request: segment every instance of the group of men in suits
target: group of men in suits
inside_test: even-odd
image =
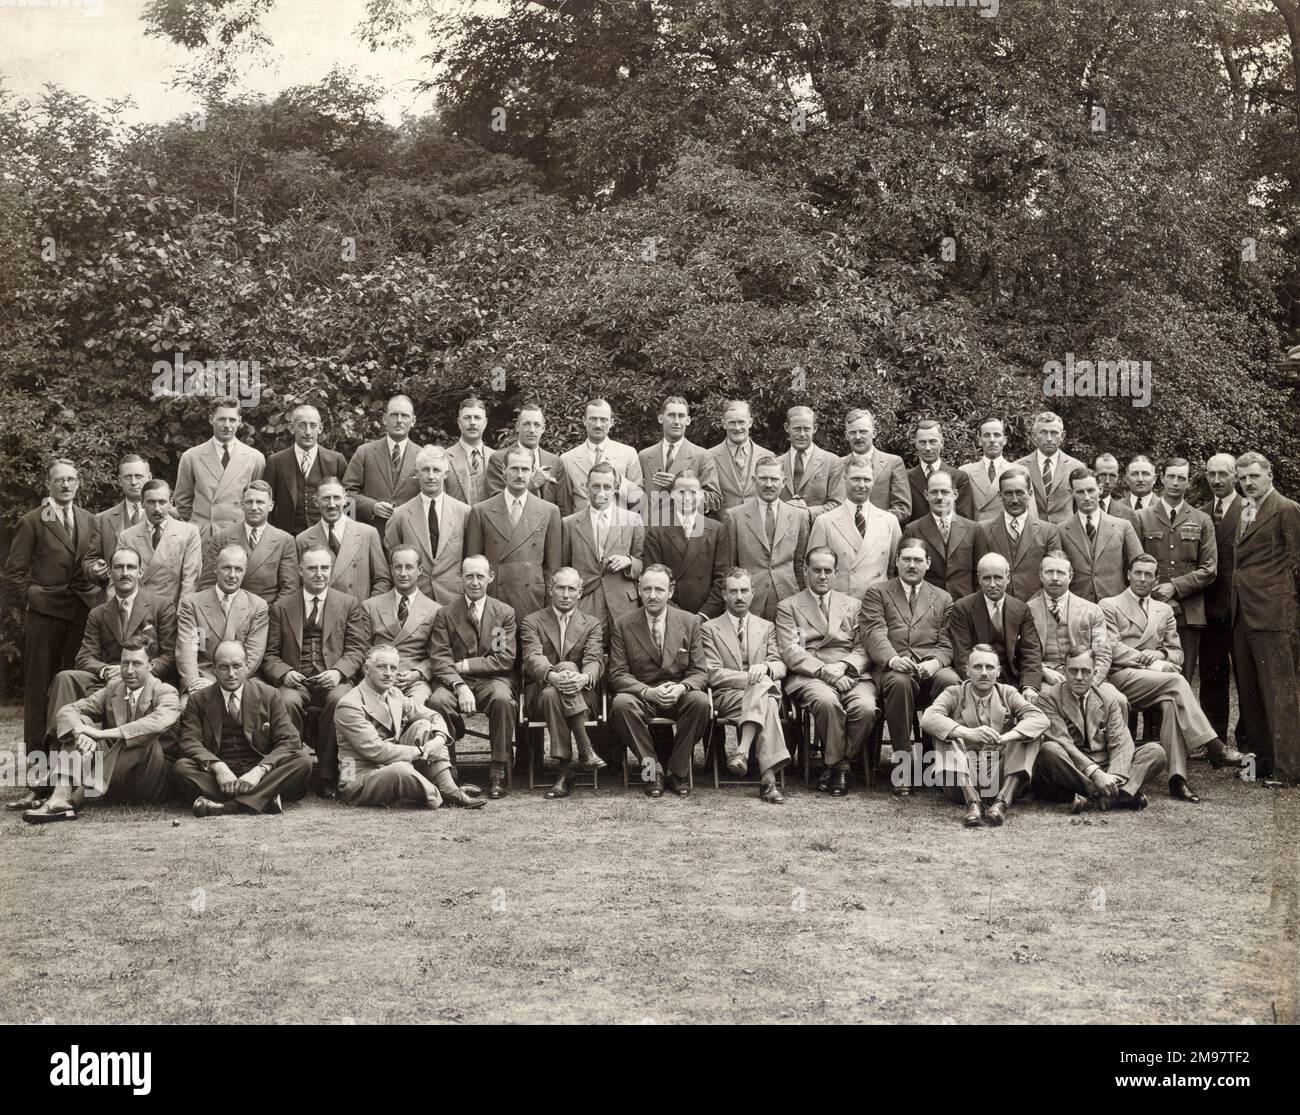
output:
[[[1115,497],[1120,464],[1105,453],[1090,467],[1064,453],[1062,420],[1048,411],[1032,419],[1033,452],[1011,463],[1001,419],[979,425],[980,459],[955,467],[944,461],[941,424],[927,419],[914,429],[915,467],[877,448],[871,411],[847,413],[843,458],[816,445],[817,414],[801,405],[786,413],[787,449],[778,456],[752,442],[749,404],[725,405],[722,441],[708,449],[689,442],[690,404],[674,395],[660,406],[661,441],[639,451],[610,437],[615,414],[603,398],[585,406],[586,440],[559,456],[540,447],[546,418],[531,402],[520,406],[513,442],[495,451],[484,444],[486,406],[472,397],[458,408],[459,441],[447,448],[412,443],[414,405],[402,394],[387,401],[383,437],[363,444],[350,459],[320,444],[320,412],[304,404],[289,415],[294,444],[266,458],[239,440],[239,404],[219,398],[210,409],[212,439],[183,453],[174,490],[133,453],[119,463],[120,503],[94,517],[75,504],[79,478],[72,461],[49,466],[47,501],[20,521],[4,576],[28,606],[24,735],[29,757],[82,748],[92,739],[63,710],[118,720],[125,655],[150,692],[176,682],[177,716],[151,735],[170,751],[199,815],[271,808],[309,785],[358,805],[390,800],[482,804],[470,788],[456,788],[450,756],[465,715],[485,713],[491,746],[488,798],[505,795],[520,710],[546,724],[561,771],[547,796],[568,797],[577,769],[604,766],[590,733],[606,685],[614,734],[639,761],[651,796],[686,793],[711,715],[727,726],[725,764],[738,775],[757,765],[762,800],[778,803],[785,750],[780,701],[808,712],[825,756],[819,789],[840,797],[879,717],[898,756],[908,750],[918,716],[934,760],[974,823],[1000,823],[1043,761],[1057,790],[1085,778],[1084,799],[1145,802],[1133,772],[1167,771],[1172,795],[1194,802],[1186,760],[1201,757],[1286,782],[1300,779],[1296,684],[1300,509],[1273,489],[1270,462],[1255,452],[1206,462],[1213,503],[1189,507],[1190,463],[1134,457],[1127,469],[1128,498]],[[1161,762],[1121,758],[1114,779],[1093,777],[1094,719],[1115,755],[1128,754],[1115,720],[1139,709],[1159,713]],[[76,813],[49,773],[21,804],[37,819]],[[978,753],[995,750],[1004,762],[992,806],[971,803]],[[1229,677],[1239,691],[1238,749],[1226,742]],[[661,768],[651,729],[676,723],[669,761]],[[1039,713],[1048,706],[1063,711],[1040,748]],[[898,763],[895,789],[908,794],[921,772]],[[288,762],[291,734],[308,762]]]

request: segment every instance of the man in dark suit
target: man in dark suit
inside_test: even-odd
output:
[[[1230,677],[1233,671],[1232,586],[1235,567],[1236,536],[1243,503],[1235,487],[1235,459],[1231,454],[1221,453],[1210,457],[1205,466],[1205,473],[1213,498],[1198,509],[1210,517],[1214,527],[1216,542],[1216,578],[1204,594],[1205,622],[1201,638],[1199,672],[1199,698],[1204,711],[1219,738],[1228,741]],[[1234,738],[1239,748],[1245,743],[1240,713]]]
[[[335,798],[338,769],[334,711],[360,670],[367,646],[365,617],[356,598],[330,587],[332,555],[326,547],[310,547],[300,557],[301,590],[271,607],[266,651],[262,667],[263,675],[277,687],[298,735],[303,735],[309,706],[321,709],[316,731],[317,793],[328,799]]]
[[[488,718],[491,753],[488,797],[495,800],[508,794],[507,769],[517,716],[517,695],[515,665],[518,653],[516,613],[508,603],[487,596],[494,576],[487,558],[477,554],[463,559],[461,577],[462,592],[453,602],[440,608],[433,620],[429,646],[436,689],[428,705],[443,714],[456,713],[466,716],[482,711]]]
[[[1053,412],[1045,411],[1034,416],[1031,428],[1031,436],[1036,446],[1035,451],[1013,462],[1028,472],[1039,518],[1054,523],[1062,523],[1072,515],[1072,498],[1068,477],[1073,470],[1083,466],[1083,462],[1069,456],[1061,450],[1064,428],[1062,419]]]
[[[660,442],[638,453],[638,464],[641,475],[640,483],[647,495],[642,511],[647,524],[665,524],[672,521],[671,492],[676,475],[689,470],[699,476],[705,495],[704,509],[721,505],[721,493],[715,463],[707,450],[689,441],[684,435],[691,421],[688,402],[680,396],[670,396],[664,400],[658,416],[662,434]]]
[[[461,400],[458,410],[458,425],[461,438],[446,450],[448,469],[445,481],[445,490],[448,495],[468,507],[487,498],[487,474],[494,452],[483,440],[486,423],[486,407],[481,399],[472,396]]]
[[[1154,494],[1156,475],[1155,465],[1149,457],[1140,453],[1131,459],[1126,470],[1126,480],[1128,492],[1123,501],[1130,509],[1136,513],[1149,508],[1157,498]]]
[[[75,504],[80,475],[72,461],[57,458],[46,470],[48,499],[20,519],[12,540],[3,576],[13,602],[25,606],[24,679],[24,740],[30,790],[22,799],[7,804],[7,808],[28,810],[49,794],[47,735],[47,692],[57,672],[74,668],[90,608],[99,602],[100,588],[86,573],[84,564],[99,544],[94,516]]]
[[[841,491],[845,482],[843,462],[835,455],[816,445],[817,419],[814,409],[806,406],[795,406],[788,409],[785,426],[790,448],[779,460],[784,482],[777,496],[781,501],[804,513],[809,527],[819,515],[835,509],[842,501]],[[802,565],[802,553],[797,564]]]
[[[521,635],[524,668],[528,683],[524,701],[530,719],[544,719],[559,769],[555,783],[546,793],[548,799],[566,798],[571,793],[575,774],[574,745],[576,741],[579,765],[588,770],[599,770],[607,764],[594,751],[585,726],[597,713],[604,660],[602,625],[597,619],[576,609],[582,592],[582,578],[576,569],[561,567],[551,579],[551,606],[528,615],[523,621]]]
[[[1010,594],[1018,600],[1027,601],[1040,590],[1039,565],[1046,553],[1059,548],[1059,527],[1055,524],[1038,518],[1031,512],[1032,497],[1028,473],[1020,466],[1008,466],[999,477],[999,488],[1003,510],[995,517],[978,523],[973,548],[973,557],[977,565],[988,554],[997,553],[1007,561],[1011,571]]]
[[[148,463],[138,454],[128,452],[119,462],[117,478],[122,500],[96,516],[98,546],[88,559],[86,570],[91,579],[105,587],[110,583],[110,564],[120,533],[144,519],[143,485],[152,477]]]
[[[440,603],[450,603],[460,593],[460,566],[465,553],[465,534],[470,511],[469,505],[452,496],[444,487],[451,474],[449,452],[437,446],[426,446],[418,453],[417,464],[420,493],[399,507],[390,519],[384,535],[384,545],[390,552],[398,545],[415,546],[420,556],[420,589],[424,594]]]
[[[357,520],[382,531],[395,509],[418,492],[415,459],[422,447],[410,440],[409,434],[414,422],[413,404],[406,395],[396,395],[388,400],[384,420],[386,437],[365,443],[357,450],[347,467],[343,479],[345,490],[354,499]]]
[[[249,482],[242,495],[244,523],[234,528],[215,528],[209,538],[203,571],[198,582],[199,590],[217,583],[217,556],[225,546],[232,544],[242,546],[247,555],[247,568],[241,588],[264,599],[268,606],[295,593],[299,587],[297,555],[294,538],[285,531],[270,525],[268,521],[274,507],[271,486],[265,479]]]
[[[918,538],[926,542],[931,556],[931,562],[925,578],[928,583],[945,590],[954,600],[974,592],[974,545],[976,523],[953,512],[954,502],[953,472],[943,468],[932,473],[927,482],[926,497],[930,513],[913,521],[904,529],[903,539]]]
[[[637,584],[642,568],[645,532],[640,516],[617,506],[614,497],[619,485],[615,467],[606,462],[592,467],[587,476],[588,507],[562,519],[562,563],[577,570],[584,583],[578,607],[602,624],[604,642],[608,646],[614,620],[639,607]]]
[[[897,516],[901,526],[910,521],[912,509],[911,492],[905,465],[901,457],[883,452],[874,446],[874,417],[871,411],[864,408],[856,408],[849,411],[845,418],[845,434],[850,450],[841,460],[843,467],[842,475],[847,483],[848,467],[856,462],[869,465],[873,480],[869,499],[870,503]],[[842,503],[847,496],[842,487],[835,497]]]
[[[1132,523],[1102,513],[1099,509],[1100,489],[1091,470],[1081,466],[1074,469],[1069,478],[1077,511],[1059,524],[1059,546],[1067,556],[1074,572],[1073,591],[1080,597],[1093,602],[1119,594],[1127,585],[1127,568],[1132,559],[1144,551]]]
[[[647,565],[639,582],[643,607],[615,622],[608,677],[614,694],[610,714],[619,738],[639,759],[648,797],[661,798],[665,789],[682,797],[689,796],[689,761],[696,742],[701,740],[711,712],[706,692],[707,672],[699,617],[668,605],[673,589],[672,573],[665,565]],[[675,720],[673,745],[665,777],[656,756],[648,720],[657,717]]]
[[[728,563],[727,534],[722,524],[704,516],[701,485],[698,477],[687,470],[675,477],[672,494],[676,511],[674,524],[649,527],[646,532],[644,559],[645,565],[662,564],[672,572],[675,586],[677,607],[706,619],[719,615],[723,609],[723,582]]]
[[[528,492],[547,502],[556,503],[559,483],[563,469],[558,455],[541,447],[540,442],[546,426],[542,408],[536,402],[524,402],[520,407],[516,423],[516,440],[492,454],[488,462],[486,481],[486,498],[497,495],[507,488],[506,455],[509,450],[518,448],[525,450],[531,465],[527,487]]]
[[[953,648],[953,668],[959,675],[967,673],[967,659],[976,643],[993,646],[999,662],[999,679],[1019,690],[1026,699],[1034,700],[1042,685],[1042,650],[1033,616],[1027,603],[1007,595],[1009,573],[1006,559],[996,553],[988,553],[979,561],[978,572],[980,590],[955,602],[951,613],[949,632]]]
[[[728,565],[744,567],[750,574],[752,596],[748,606],[753,613],[770,622],[775,619],[778,602],[802,590],[804,557],[808,541],[810,519],[804,508],[789,505],[778,497],[789,483],[778,460],[769,457],[759,462],[756,471],[758,495],[726,513]]]
[[[1300,782],[1300,692],[1296,680],[1300,669],[1300,506],[1273,489],[1271,463],[1254,450],[1237,458],[1238,476],[1247,501],[1242,509],[1236,542],[1232,600],[1234,647],[1240,711],[1249,749],[1257,755],[1257,775],[1283,782]]]
[[[320,520],[320,512],[316,502],[316,491],[320,483],[328,479],[343,479],[348,462],[343,454],[319,444],[318,440],[322,427],[320,415],[315,407],[303,404],[295,408],[289,417],[295,444],[269,455],[263,478],[270,485],[273,504],[269,520],[272,526],[295,537]]]
[[[972,521],[976,520],[970,474],[954,466],[949,466],[942,461],[943,438],[941,424],[935,419],[925,419],[917,423],[914,441],[919,463],[907,472],[911,495],[910,523],[927,515],[930,511],[928,496],[928,479],[935,471],[946,471],[951,476],[955,494],[953,507],[957,515]]]
[[[1136,522],[1136,514],[1128,503],[1112,494],[1118,482],[1119,466],[1117,458],[1112,453],[1102,453],[1096,457],[1093,468],[1101,491],[1099,507],[1106,514]]]
[[[192,695],[183,714],[178,749],[181,756],[172,769],[177,783],[194,795],[192,811],[197,818],[242,813],[281,813],[284,800],[295,801],[303,798],[312,769],[311,752],[305,748],[279,691],[248,675],[242,646],[234,641],[221,643],[213,653],[217,683]]]
[[[510,606],[516,616],[527,616],[545,605],[547,580],[559,566],[562,547],[560,516],[557,506],[532,491],[533,459],[527,448],[514,447],[501,452],[507,487],[487,500],[471,508],[465,531],[465,557],[481,555],[487,558],[494,575],[491,594]]]

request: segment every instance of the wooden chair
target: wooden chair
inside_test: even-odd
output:
[[[713,693],[711,688],[707,690],[711,707],[711,720],[705,747],[711,757],[714,789],[724,786],[744,786],[755,787],[761,785],[761,772],[751,775],[749,770],[756,770],[756,764],[751,753],[745,775],[734,775],[728,770],[723,778],[720,753],[725,749],[719,745],[719,736],[724,741],[727,727],[739,731],[739,724],[733,720],[716,716],[713,704]],[[781,716],[783,731],[787,726],[786,703],[783,697],[781,701]],[[778,785],[785,790],[785,766],[778,773]]]
[[[661,770],[666,770],[666,766],[660,758],[662,737],[666,735],[671,745],[676,729],[676,721],[668,717],[652,717],[648,723],[658,762]],[[623,756],[623,785],[625,789],[631,785],[629,770],[629,757],[631,753],[625,742],[620,739],[620,744]],[[694,791],[694,762],[688,763],[688,786]],[[645,778],[639,778],[640,784],[645,785]],[[656,728],[661,730],[656,734]],[[660,739],[655,738],[658,733]]]
[[[528,718],[526,707],[524,680],[521,673],[518,730],[518,738],[524,741],[528,749],[528,789],[536,789],[543,784],[540,777],[543,773],[544,761],[542,754],[544,734],[546,726],[545,722]],[[607,689],[602,679],[599,689],[600,705],[595,719],[586,719],[583,724],[588,728],[598,728],[606,724],[608,719],[608,704]],[[574,786],[598,789],[599,771],[585,771],[575,767]]]

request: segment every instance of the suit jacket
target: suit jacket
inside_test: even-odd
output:
[[[994,458],[995,478],[991,483],[987,474],[988,458],[982,456],[977,460],[960,465],[958,470],[968,478],[971,508],[971,514],[965,516],[978,521],[1000,517],[1004,511],[998,482],[1003,472],[1013,463],[1005,457]],[[1036,510],[1031,502],[1031,514],[1036,518]]]
[[[778,650],[790,675],[815,676],[823,665],[844,661],[860,675],[867,671],[868,657],[861,647],[857,635],[858,599],[833,589],[829,592],[828,617],[823,613],[816,595],[810,589],[806,589],[785,599],[778,605],[776,623]]]
[[[105,667],[120,665],[121,644],[134,635],[143,634],[151,638],[154,645],[152,673],[159,678],[167,678],[174,668],[177,627],[176,609],[170,601],[160,600],[143,590],[137,590],[125,631],[122,626],[116,598],[96,606],[89,613],[82,641],[75,660],[76,669],[98,675]]]
[[[745,618],[745,651],[743,655],[737,639],[734,618],[728,613],[708,620],[702,627],[702,640],[709,687],[713,689],[745,690],[749,687],[748,668],[754,665],[767,664],[773,682],[778,683],[786,676],[787,668],[779,652],[776,626],[751,612]]]
[[[131,718],[126,685],[120,678],[75,702],[63,706],[56,714],[55,727],[56,736],[62,740],[82,725],[106,729],[121,728],[125,748],[140,746],[175,724],[182,713],[176,688],[149,675],[145,680],[136,703],[136,718]]]
[[[1064,655],[1071,645],[1086,645],[1092,648],[1094,661],[1093,684],[1098,685],[1106,679],[1112,662],[1112,651],[1110,637],[1104,613],[1099,605],[1068,592],[1063,599],[1062,607],[1067,629],[1067,636],[1064,640],[1056,639],[1048,623],[1054,627],[1045,590],[1039,590],[1028,602],[1042,648],[1042,664],[1060,672],[1064,672]],[[1057,653],[1053,654],[1054,643]]]
[[[1214,583],[1218,559],[1217,541],[1213,523],[1208,515],[1192,507],[1184,499],[1171,523],[1166,513],[1163,500],[1158,500],[1150,507],[1136,514],[1135,530],[1146,552],[1157,558],[1159,565],[1159,581],[1171,583],[1176,598],[1170,604],[1179,625],[1200,627],[1205,625],[1204,591]]]
[[[268,457],[262,478],[271,485],[274,504],[268,520],[271,525],[293,535],[293,526],[299,497],[298,478],[301,471],[297,456],[296,444],[278,451]],[[342,480],[348,463],[344,454],[317,444],[315,471],[319,471],[319,477],[313,477],[313,484],[334,478]],[[319,510],[312,504],[305,513],[308,527],[320,519]]]
[[[358,674],[368,648],[366,622],[358,599],[331,587],[326,593],[320,623],[322,630],[322,655],[327,669],[338,670],[344,681],[349,681]],[[266,651],[261,670],[270,682],[280,685],[287,674],[308,665],[302,660],[304,624],[307,618],[302,594],[298,593],[276,603],[271,609]]]
[[[235,439],[231,444],[229,464],[223,469],[221,459],[222,451],[214,437],[183,452],[179,465],[173,503],[181,519],[199,527],[202,538],[205,542],[213,531],[236,526],[243,522],[242,493],[248,483],[262,477],[266,463],[264,455],[258,450]]]
[[[743,474],[738,473],[731,450],[730,441],[725,440],[709,448],[707,452],[715,471],[720,491],[720,496],[717,506],[709,508],[711,514],[720,520],[723,512],[738,505],[757,494],[754,479],[755,468],[758,461],[773,453],[750,440],[749,453]]]
[[[384,525],[383,520],[376,520],[373,510],[376,502],[390,502],[395,508],[419,493],[419,486],[415,462],[419,451],[423,448],[408,437],[403,446],[403,453],[395,481],[386,436],[361,445],[348,463],[343,480],[346,491],[354,498],[357,519],[364,524],[380,527]]]
[[[906,592],[901,580],[896,577],[868,588],[863,598],[859,616],[859,639],[877,670],[884,670],[893,656],[910,657],[920,661],[933,657],[941,667],[951,666],[953,659],[953,651],[948,629],[953,600],[947,592],[925,582],[920,583],[915,611],[908,608]]]
[[[470,509],[465,536],[465,556],[482,555],[487,557],[495,577],[489,588],[490,595],[510,605],[516,614],[525,616],[546,605],[546,582],[559,566],[562,547],[559,509],[532,493],[527,497],[519,522],[512,526],[504,491]]]
[[[585,441],[566,451],[559,458],[562,473],[559,478],[555,500],[563,517],[584,510],[589,506],[586,490],[587,471],[595,465],[595,458]],[[642,474],[637,452],[633,447],[608,438],[602,445],[602,460],[616,467],[620,479],[619,502],[626,506],[635,506],[642,493]]]
[[[804,559],[808,541],[809,520],[803,509],[791,507],[780,499],[775,502],[776,527],[773,542],[769,548],[765,524],[766,509],[757,496],[726,512],[727,564],[744,568],[749,572],[753,588],[750,611],[766,620],[774,620],[779,601],[800,591],[804,586]]]
[[[844,479],[842,460],[814,443],[805,454],[804,469],[799,485],[794,482],[795,450],[790,448],[779,458],[786,479],[778,498],[786,503],[798,497],[806,503],[804,510],[810,524],[820,515],[835,509],[843,499]]]
[[[1150,650],[1159,651],[1163,658],[1182,669],[1184,657],[1177,631],[1175,616],[1170,606],[1151,597],[1147,598],[1147,611],[1143,611],[1141,601],[1127,588],[1123,593],[1101,600],[1100,605],[1106,620],[1112,653],[1112,669],[1130,667],[1140,668],[1139,652]]]
[[[980,726],[978,699],[973,683],[968,680],[945,688],[921,714],[921,730],[938,740],[947,742],[955,729]],[[1050,723],[1048,716],[1010,685],[997,682],[989,696],[988,725],[1000,734],[1013,730],[1023,741],[1035,741],[1049,729]],[[944,754],[941,748],[941,761],[946,768],[952,763],[943,762]]]
[[[955,515],[951,518],[948,541],[946,545],[932,515],[927,513],[924,517],[915,520],[906,527],[903,533],[904,539],[917,537],[925,541],[930,550],[931,562],[925,578],[927,582],[946,591],[956,600],[975,591],[974,558],[974,543],[977,524],[971,520]]]
[[[598,695],[604,670],[604,628],[598,619],[577,609],[570,613],[563,644],[560,640],[559,622],[550,606],[526,616],[521,627],[523,666],[527,681],[526,706],[535,710],[538,696],[545,685],[548,672],[563,662],[571,663],[592,678],[591,688],[583,690],[583,696],[591,710],[599,706]]]
[[[590,508],[562,519],[562,548],[561,565],[575,568],[583,578],[582,593],[578,607],[598,620],[606,633],[610,633],[613,620],[639,607],[638,581],[642,571],[645,531],[639,515],[616,507],[611,509],[611,519],[606,541],[607,554],[629,556],[631,565],[621,572],[610,572],[603,567],[597,549],[590,518]]]
[[[419,591],[442,604],[451,603],[460,593],[460,565],[466,551],[466,529],[470,512],[469,505],[444,492],[443,509],[438,521],[439,535],[437,554],[432,553],[428,518],[420,495],[401,505],[390,519],[384,533],[384,545],[389,555],[398,544],[415,545],[420,553],[421,568],[418,584]]]
[[[720,614],[723,609],[723,591],[729,553],[726,531],[721,523],[700,513],[696,518],[694,536],[688,538],[682,525],[652,526],[646,531],[644,550],[644,566],[660,563],[672,570],[676,581],[674,598],[677,608],[711,617]]]
[[[262,757],[261,763],[272,768],[303,753],[304,746],[280,695],[275,689],[258,679],[249,677],[244,684],[239,701],[243,732],[250,747]],[[181,719],[178,755],[199,763],[217,761],[225,703],[225,691],[218,685],[211,685],[191,695]]]
[[[615,621],[610,653],[609,682],[613,692],[639,695],[644,688],[669,683],[681,684],[689,691],[704,691],[708,678],[699,617],[670,605],[665,611],[663,651],[656,650],[644,608],[625,615]]]
[[[1135,750],[1120,701],[1093,685],[1081,700],[1076,698],[1065,681],[1045,688],[1039,695],[1038,706],[1048,717],[1049,725],[1044,737],[1060,744],[1077,770],[1087,779],[1098,765],[1112,775],[1127,780]]]
[[[429,720],[434,730],[450,739],[447,724],[439,713],[408,698],[395,686],[380,695],[366,681],[362,681],[340,699],[335,709],[335,725],[339,751],[340,783],[345,784],[370,771],[400,761],[412,762],[420,758],[420,747],[398,743],[408,725],[420,719]]]
[[[75,537],[71,537],[57,516],[47,517],[44,505],[22,516],[12,539],[3,575],[14,600],[39,614],[72,620],[100,602],[100,588],[86,573],[84,565],[99,544],[95,516],[73,504]]]
[[[1117,595],[1127,587],[1127,568],[1130,560],[1143,552],[1141,543],[1132,524],[1099,511],[1095,538],[1090,545],[1081,518],[1075,513],[1059,525],[1059,544],[1070,560],[1073,570],[1071,592],[1094,602],[1106,597]]]
[[[1206,620],[1230,620],[1232,611],[1232,588],[1235,566],[1236,536],[1243,504],[1241,495],[1237,494],[1218,523],[1213,522],[1213,513],[1216,500],[1212,499],[1197,509],[1209,517],[1214,527],[1216,542],[1216,570],[1214,580],[1202,596]]]
[[[377,528],[354,520],[349,520],[340,543],[339,553],[333,559],[330,586],[360,600],[388,592],[393,586],[383,544]],[[309,546],[329,548],[326,523],[321,519],[295,538],[296,553],[299,560]],[[397,518],[396,511],[389,521]]]
[[[229,640],[241,643],[245,647],[248,676],[253,675],[262,663],[268,642],[269,610],[265,600],[241,588],[235,594],[227,616],[221,608],[216,586],[187,595],[182,601],[177,616],[177,667],[183,691],[200,678],[216,679],[211,659],[220,641]]]
[[[441,606],[418,589],[410,597],[408,615],[404,625],[397,620],[400,594],[395,590],[360,601],[367,628],[367,647],[385,643],[394,646],[399,653],[399,667],[401,671],[415,670],[428,684],[434,680],[430,647],[434,619]]]
[[[1037,451],[1032,452],[1014,462],[1029,473],[1038,516],[1054,523],[1062,523],[1074,514],[1073,495],[1068,479],[1070,472],[1079,467],[1083,467],[1084,463],[1065,454],[1063,450],[1057,450],[1057,466],[1053,470],[1050,491],[1044,488],[1042,474],[1037,462]]]
[[[143,517],[140,522],[119,535],[119,544],[135,548],[142,557],[140,586],[159,598],[169,600],[175,605],[185,596],[195,591],[202,568],[203,547],[199,528],[193,524],[169,518],[163,522],[163,532],[156,553],[152,544],[152,526]]]
[[[1046,553],[1059,547],[1059,528],[1056,524],[1027,515],[1017,546],[1013,549],[1004,512],[1000,511],[996,517],[978,523],[973,546],[972,561],[977,571],[979,561],[988,553],[997,553],[1007,560],[1011,571],[1009,594],[1025,602],[1041,589],[1039,566]]]
[[[955,497],[954,514],[969,520],[975,520],[973,495],[970,475],[957,466],[945,464],[941,460],[936,467],[948,472],[953,478]],[[918,464],[907,471],[911,503],[908,523],[930,516],[930,508],[926,497],[928,480],[924,473],[922,464]],[[1001,510],[999,494],[996,499]]]
[[[809,535],[807,549],[826,546],[837,554],[837,564],[831,589],[860,599],[868,586],[893,575],[897,551],[902,532],[897,517],[869,502],[863,506],[867,527],[865,535],[860,535],[855,524],[856,505],[847,500],[832,511],[824,513],[813,522]]]
[[[1112,498],[1108,500],[1103,497],[1101,510],[1114,517],[1128,520],[1136,525],[1137,515],[1130,503],[1123,499]]]
[[[1234,623],[1243,623],[1247,629],[1296,632],[1300,625],[1300,506],[1272,489],[1260,503],[1254,521],[1241,533],[1239,519],[1235,553],[1235,567],[1232,585],[1232,613]]]
[[[670,472],[674,477],[685,471],[694,471],[698,476],[705,495],[704,510],[720,506],[721,491],[715,462],[706,449],[683,438],[677,445]],[[637,458],[641,485],[647,495],[658,507],[669,506],[669,489],[656,489],[650,478],[657,472],[663,470],[663,443],[662,438],[658,443],[639,452]],[[665,523],[671,520],[661,514],[660,518],[648,518],[649,523]]]
[[[484,443],[480,445],[481,456],[481,471],[478,482],[478,499],[471,499],[468,494],[471,490],[471,472],[469,456],[461,441],[458,440],[446,450],[451,467],[444,481],[444,491],[454,499],[468,506],[490,497],[487,486],[487,475],[495,451]]]
[[[241,588],[262,598],[268,605],[299,590],[298,554],[296,550],[294,537],[285,531],[269,525],[264,525],[256,547],[250,549],[247,527],[243,524],[213,532],[208,541],[203,569],[198,580],[198,588],[206,588],[216,584],[218,555],[223,546],[233,544],[241,545],[248,553],[247,567]]]
[[[901,526],[910,520],[912,508],[911,487],[907,475],[906,467],[901,457],[882,452],[879,448],[873,448],[870,457],[873,474],[873,481],[869,501],[873,505],[896,515]],[[850,453],[841,458],[843,480],[838,494],[841,502],[846,501],[847,467],[856,458]]]
[[[125,499],[95,516],[98,539],[94,550],[88,553],[86,564],[101,559],[111,566],[111,556],[116,548],[119,536],[131,526]],[[106,588],[110,581],[109,575],[105,574],[97,583]],[[142,506],[138,520],[143,522],[144,516]]]
[[[982,592],[975,592],[954,602],[950,618],[949,633],[953,648],[953,668],[964,679],[971,648],[981,642],[997,648],[1002,664],[1001,680],[1018,689],[1029,688],[1040,689],[1042,684],[1042,649],[1036,626],[1027,603],[1005,595],[1002,602],[1003,636],[1000,646],[994,635],[986,601]]]
[[[516,613],[508,604],[488,596],[485,600],[477,636],[471,623],[465,597],[461,595],[448,605],[441,607],[434,617],[430,640],[430,652],[435,680],[440,685],[453,690],[470,679],[490,677],[502,678],[514,685],[514,670],[518,647]],[[458,671],[457,664],[463,661],[467,663],[464,675]]]
[[[546,469],[554,479],[540,484],[536,483],[530,484],[530,492],[551,503],[556,503],[558,490],[563,471],[558,455],[539,446],[537,450],[542,467]],[[506,487],[504,470],[507,451],[518,445],[517,439],[497,449],[489,460],[487,470],[487,494],[489,498],[503,491]],[[538,478],[535,472],[534,481]]]

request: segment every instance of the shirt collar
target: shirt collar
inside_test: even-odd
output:
[[[316,457],[319,445],[313,445],[309,450],[304,450],[294,442],[294,451],[296,456],[300,461],[305,455],[309,462]]]
[[[227,443],[221,443],[215,435],[211,438],[211,443],[217,455],[220,456],[224,448],[230,448],[232,455],[241,444],[237,436]]]
[[[321,522],[327,536],[332,533],[341,540],[346,529],[347,515],[342,515],[335,523],[331,524],[322,519]]]
[[[1233,501],[1240,498],[1234,488],[1227,496],[1222,497],[1212,496],[1211,501],[1211,510],[1215,506],[1215,502],[1222,498],[1222,509],[1225,513],[1231,506]]]
[[[1172,522],[1178,513],[1178,509],[1172,508],[1162,495],[1160,502],[1164,508],[1168,519]],[[1179,506],[1179,510],[1186,504],[1185,499]]]
[[[1014,524],[1021,533],[1023,533],[1023,527],[1028,515],[1028,510],[1027,510],[1019,516],[1014,516],[1004,510],[1004,518],[1009,528]]]
[[[304,587],[301,591],[303,596],[304,606],[308,614],[310,614],[311,605],[314,594]],[[317,595],[321,602],[321,607],[323,608],[326,596],[329,590],[328,587]]]
[[[508,506],[512,502],[517,502],[520,506],[521,510],[526,507],[526,503],[529,493],[527,490],[522,494],[518,496],[513,495],[507,488],[504,492]]]
[[[458,444],[463,450],[467,458],[470,458],[474,452],[478,452],[482,456],[486,456],[485,448],[481,442],[478,446],[473,446],[465,442],[463,438],[458,440]]]
[[[1088,513],[1078,510],[1077,515],[1082,525],[1086,526],[1088,520],[1090,515],[1096,516],[1100,514],[1099,508],[1098,510]]]
[[[1035,453],[1040,472],[1046,463],[1050,461],[1054,469],[1057,467],[1061,454],[1059,449],[1051,458],[1046,457],[1041,450],[1036,449]]]
[[[431,497],[423,492],[419,493],[421,498],[426,517],[430,503],[434,504],[438,511],[440,518],[442,510],[442,501],[445,494],[445,490],[435,497]]]
[[[127,597],[118,596],[119,605],[125,604],[129,607],[133,605],[134,601],[139,593],[139,586]]]
[[[481,613],[484,601],[487,597],[481,598],[477,601],[472,601],[467,597],[463,597],[469,610],[476,613]]]
[[[405,440],[399,443],[394,441],[391,436],[385,435],[385,439],[387,443],[388,453],[391,460],[394,450],[400,447],[402,453],[404,456],[406,448],[409,443],[409,437]]]
[[[556,609],[552,606],[551,610],[557,621],[557,623],[562,625],[572,619],[573,611],[563,615]]]

